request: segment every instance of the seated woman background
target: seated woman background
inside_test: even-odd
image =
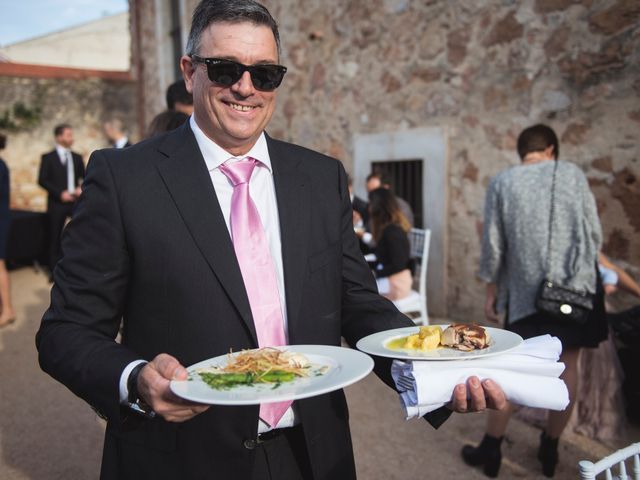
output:
[[[407,233],[411,227],[409,221],[402,213],[393,194],[388,189],[379,188],[369,192],[369,204],[372,234],[375,241],[375,253],[378,260],[374,270],[380,294],[392,300],[398,300],[408,296],[411,292],[412,282],[410,251],[410,247]]]

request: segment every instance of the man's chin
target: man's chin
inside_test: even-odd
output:
[[[220,144],[226,150],[235,155],[241,155],[247,153],[255,144],[261,133],[261,131],[252,135],[243,134],[236,132],[228,132],[225,139],[224,145]]]

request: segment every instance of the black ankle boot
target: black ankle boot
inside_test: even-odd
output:
[[[542,465],[543,474],[547,477],[553,477],[558,461],[558,438],[554,439],[546,435],[546,432],[542,431],[540,438],[540,446],[538,452],[538,458]]]
[[[493,478],[497,477],[501,463],[501,443],[504,437],[495,438],[485,434],[480,444],[477,448],[470,445],[464,445],[461,454],[466,464],[473,466],[483,465],[484,474]]]

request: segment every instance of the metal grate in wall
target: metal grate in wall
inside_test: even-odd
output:
[[[420,159],[410,159],[399,161],[376,161],[371,164],[372,172],[380,172],[387,178],[392,189],[396,196],[401,197],[409,203],[414,213],[414,226],[418,228],[423,228],[423,187],[422,183],[423,161]]]

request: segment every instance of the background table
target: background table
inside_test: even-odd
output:
[[[10,210],[10,221],[9,232],[7,242],[6,261],[9,268],[14,268],[19,266],[30,265],[38,266],[42,264],[47,264],[47,225],[45,213],[22,210]]]

